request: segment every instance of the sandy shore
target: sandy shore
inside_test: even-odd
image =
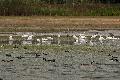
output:
[[[53,31],[51,30],[65,29],[69,29],[67,28],[74,30],[80,29],[78,30],[87,29],[120,29],[120,18],[118,17],[41,17],[35,16],[33,17],[0,17],[0,31],[31,31],[50,30]]]

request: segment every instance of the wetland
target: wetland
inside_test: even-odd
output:
[[[81,31],[75,32],[77,31],[65,32],[58,32],[48,33],[28,32],[1,32],[0,35],[0,76],[1,80],[119,80],[120,78],[120,35],[120,31],[118,30],[106,30],[102,31],[94,30],[90,30],[86,31]]]

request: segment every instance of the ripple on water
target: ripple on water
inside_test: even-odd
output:
[[[2,59],[7,60],[13,60],[13,62],[5,62],[1,61],[0,64],[0,77],[5,79],[6,80],[17,80],[15,79],[22,80],[40,80],[38,79],[47,80],[119,80],[120,78],[120,64],[110,60],[109,59],[110,56],[98,54],[94,54],[98,51],[92,52],[94,53],[89,54],[87,52],[85,53],[80,50],[77,51],[73,50],[74,51],[70,50],[69,52],[65,52],[65,50],[60,51],[58,52],[54,52],[54,50],[50,50],[48,49],[44,51],[42,51],[39,53],[46,52],[50,54],[44,55],[45,54],[40,54],[41,57],[39,57],[35,58],[34,51],[30,54],[26,54],[27,52],[31,52],[29,50],[21,51],[21,52],[14,50],[16,51],[10,52],[9,51],[9,50],[1,52],[0,55],[1,57],[2,55]],[[46,57],[45,58],[50,60],[55,58],[55,62],[47,62],[42,59],[42,57]],[[5,54],[9,52],[13,56],[11,58],[8,54],[6,58],[6,56]],[[25,57],[21,59],[17,59],[16,56],[22,56]],[[94,63],[92,65],[91,63],[94,59]],[[79,53],[79,51],[83,52],[81,53]],[[118,59],[120,58],[118,54]],[[116,53],[115,51],[114,53]],[[58,54],[59,53],[61,54]],[[12,76],[13,75],[15,76]]]

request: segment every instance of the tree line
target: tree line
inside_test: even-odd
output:
[[[118,15],[120,11],[119,12],[120,6],[119,8],[120,4],[116,5],[116,3],[120,3],[120,0],[0,0],[0,15],[3,16],[27,16],[38,15],[47,16],[45,15],[54,16],[74,16],[78,15],[76,16],[83,15],[88,15],[88,13],[96,14],[97,13],[102,13],[102,15],[105,15],[112,12],[111,16],[112,15]],[[109,11],[105,13],[104,13],[106,9],[107,10]],[[115,10],[116,12],[116,13],[114,12]]]
[[[54,4],[55,3],[60,4],[71,3],[75,2],[76,3],[107,3],[105,4],[110,3],[120,3],[120,0],[37,0],[44,3],[50,3]]]

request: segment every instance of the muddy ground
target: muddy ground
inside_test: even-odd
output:
[[[120,18],[118,17],[42,17],[34,16],[32,17],[0,17],[0,31],[4,32],[8,32],[12,31],[17,32],[15,31],[19,32],[24,31],[24,32],[28,31],[29,32],[33,31],[36,32],[51,32],[64,31],[62,30],[68,31],[66,30],[75,31],[80,30],[97,29],[120,29]]]

